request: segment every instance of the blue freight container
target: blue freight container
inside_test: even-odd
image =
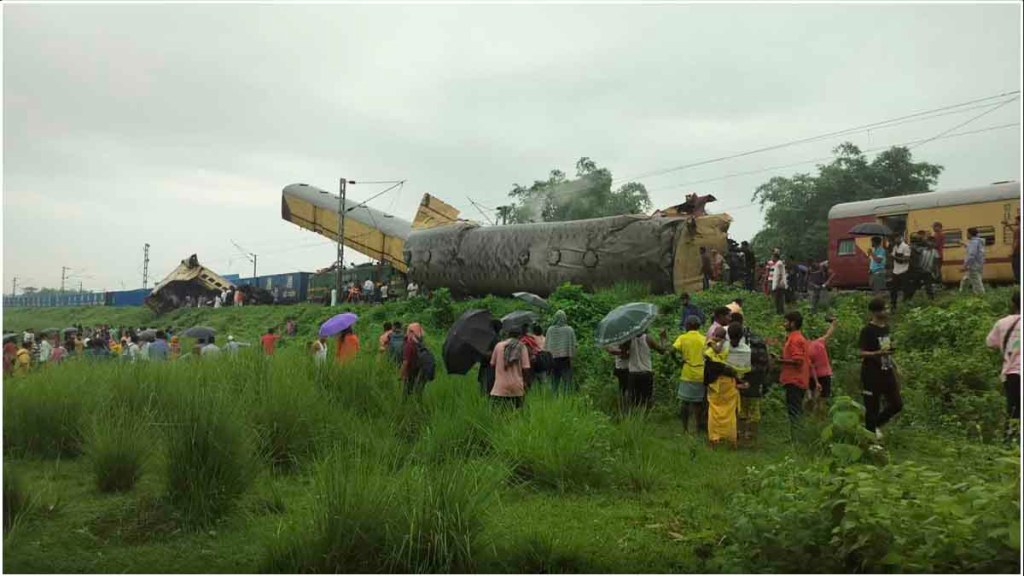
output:
[[[311,273],[307,272],[294,272],[292,273],[262,276],[257,278],[257,287],[265,289],[273,295],[276,303],[285,304],[304,302],[307,296],[309,280]]]
[[[222,275],[223,278],[227,280],[233,284],[238,285],[241,279],[240,274],[231,274],[227,275]]]
[[[151,289],[137,289],[135,290],[119,291],[107,293],[106,305],[111,306],[142,306],[146,297],[151,293]]]

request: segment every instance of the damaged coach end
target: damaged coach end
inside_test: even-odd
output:
[[[191,296],[193,300],[197,298],[209,298],[235,287],[232,283],[213,271],[200,265],[197,256],[194,254],[182,261],[164,280],[159,283],[145,300],[145,304],[157,314],[162,314],[180,307],[185,301],[186,297]]]

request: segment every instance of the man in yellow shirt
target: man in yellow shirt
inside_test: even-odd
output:
[[[680,335],[673,344],[673,348],[680,353],[683,363],[680,382],[677,389],[677,397],[681,400],[680,417],[685,431],[689,431],[689,422],[692,416],[695,423],[695,433],[699,435],[706,431],[707,416],[706,390],[703,383],[704,377],[704,362],[703,351],[706,344],[706,338],[700,331],[701,321],[695,316],[689,316],[685,322],[686,332]]]

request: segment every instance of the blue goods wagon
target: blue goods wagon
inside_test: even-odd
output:
[[[293,273],[270,275],[257,277],[256,287],[267,290],[274,298],[274,302],[280,304],[289,304],[302,302],[306,300],[311,273],[305,272],[293,272]]]
[[[151,289],[138,289],[134,290],[107,292],[106,299],[105,305],[109,306],[142,306],[146,297],[151,293]]]

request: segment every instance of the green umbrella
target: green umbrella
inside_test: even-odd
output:
[[[629,303],[614,309],[599,322],[595,330],[595,344],[602,347],[621,343],[646,332],[657,316],[658,309],[655,305],[648,303]]]

